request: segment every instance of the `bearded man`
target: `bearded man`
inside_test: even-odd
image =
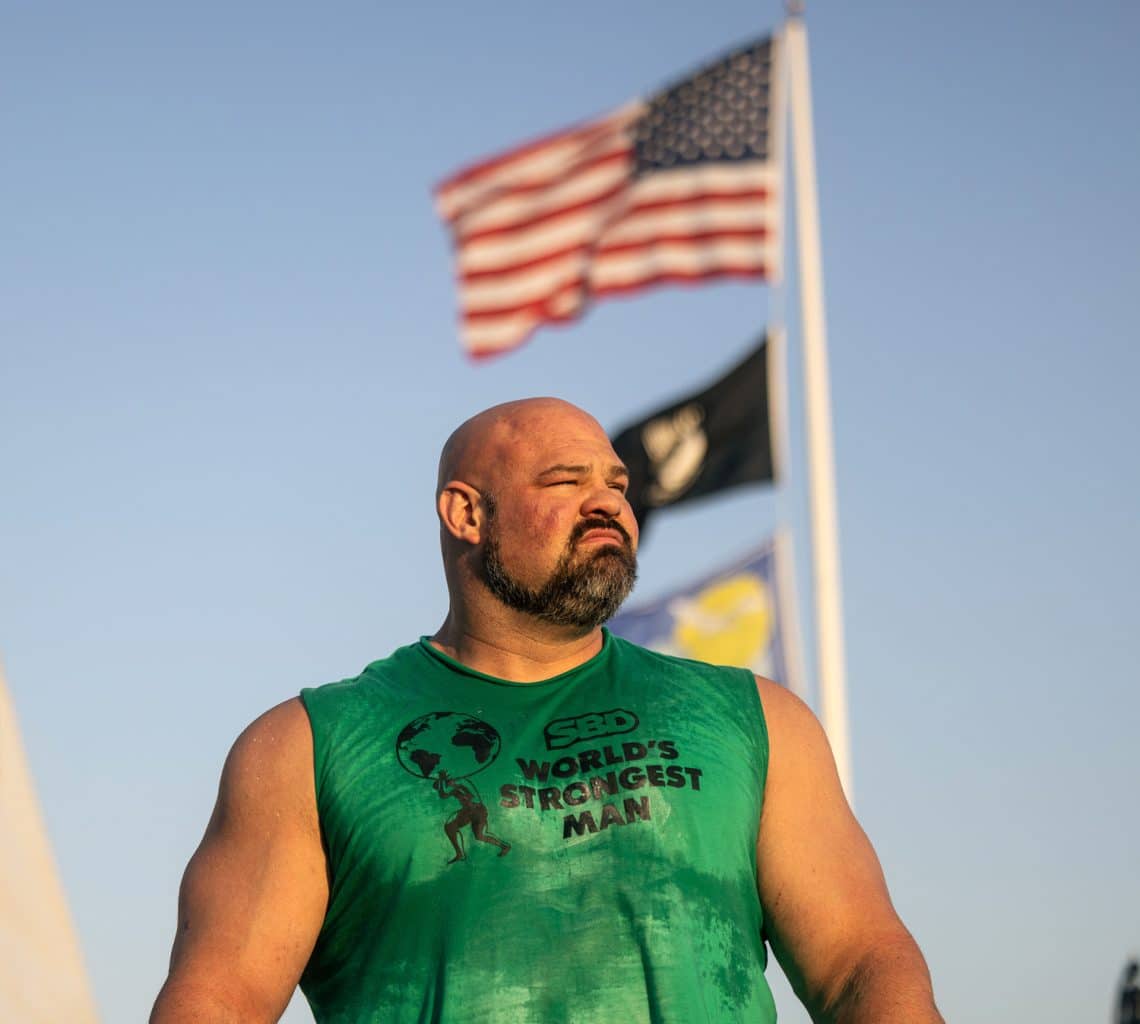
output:
[[[747,672],[658,655],[616,638],[602,628],[634,586],[638,529],[624,494],[628,476],[598,422],[567,402],[545,398],[496,405],[458,427],[441,452],[437,504],[450,609],[438,632],[371,665],[356,679],[310,689],[259,717],[237,740],[223,771],[217,807],[184,878],[171,969],[151,1017],[153,1023],[276,1021],[299,983],[319,1022],[440,1022],[444,1024],[590,1024],[606,1021],[700,1024],[776,1020],[764,972],[767,940],[816,1021],[939,1023],[924,959],[891,905],[876,857],[843,798],[826,740],[810,711],[782,687]]]

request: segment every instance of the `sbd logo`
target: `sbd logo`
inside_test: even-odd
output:
[[[609,711],[588,713],[573,717],[554,720],[547,724],[543,732],[548,750],[564,749],[577,743],[630,732],[638,727],[639,721],[634,713],[621,709],[614,709]]]

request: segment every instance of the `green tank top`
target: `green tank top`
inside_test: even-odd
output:
[[[607,1021],[689,1024],[775,1021],[775,1008],[763,973],[766,959],[756,881],[756,841],[769,744],[752,674],[656,654],[605,633],[601,651],[585,664],[548,680],[520,685],[478,673],[438,652],[425,638],[371,665],[357,678],[302,691],[314,735],[317,803],[331,872],[328,913],[300,985],[319,1024],[596,1024]]]

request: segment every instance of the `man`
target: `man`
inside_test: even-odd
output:
[[[844,802],[825,737],[811,713],[784,688],[746,672],[665,657],[634,646],[601,630],[633,586],[638,529],[624,495],[626,473],[597,421],[559,399],[533,399],[490,408],[457,428],[441,454],[437,503],[450,608],[437,634],[368,667],[358,679],[312,689],[262,715],[238,738],[223,770],[217,806],[184,878],[170,974],[153,1011],[152,1024],[277,1021],[299,981],[321,1022],[671,1022],[773,1021],[776,1017],[763,973],[766,938],[816,1021],[939,1023],[923,957],[892,908],[875,854]],[[479,842],[461,845],[465,823]]]

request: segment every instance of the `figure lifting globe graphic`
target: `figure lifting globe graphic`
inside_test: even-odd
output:
[[[467,714],[447,711],[438,711],[422,715],[406,725],[397,736],[396,753],[401,766],[411,775],[431,781],[433,789],[441,800],[456,799],[461,807],[444,823],[444,831],[455,853],[449,863],[467,859],[461,829],[470,824],[475,840],[499,847],[499,856],[505,855],[512,847],[487,830],[488,809],[470,778],[494,762],[500,751],[501,742],[498,732],[486,722]]]

